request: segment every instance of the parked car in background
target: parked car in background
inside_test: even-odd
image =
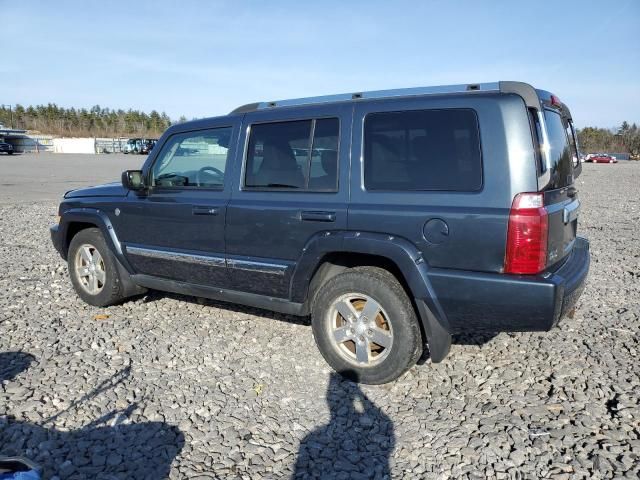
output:
[[[586,161],[588,162],[597,163],[617,163],[617,161],[616,157],[608,154],[602,153],[595,153],[597,154],[593,154],[587,155]]]
[[[157,142],[157,139],[132,138],[128,140],[123,149],[123,153],[128,154],[149,154]]]
[[[55,247],[67,261],[74,290],[87,304],[104,307],[151,289],[211,298],[311,318],[313,335],[324,358],[337,371],[365,383],[379,384],[391,381],[413,366],[426,348],[433,363],[441,362],[449,352],[453,334],[509,331],[548,331],[573,310],[584,288],[590,262],[588,240],[577,236],[580,203],[574,181],[581,171],[571,113],[555,95],[519,81],[355,93],[245,105],[224,116],[182,123],[169,127],[140,170],[123,171],[122,182],[66,192],[50,234]]]
[[[139,154],[149,154],[154,147],[157,142],[157,139],[148,139],[143,141],[140,150]]]
[[[14,152],[13,146],[11,144],[4,142],[0,142],[0,153],[5,153],[9,155],[12,155]]]
[[[128,154],[130,153],[135,154],[139,153],[142,147],[142,145],[143,139],[139,138],[133,138],[128,140],[123,149],[123,153]]]

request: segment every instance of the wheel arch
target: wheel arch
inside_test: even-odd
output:
[[[69,246],[73,237],[79,232],[88,228],[98,228],[101,232],[109,249],[128,273],[134,273],[123,254],[121,245],[114,228],[108,216],[102,211],[98,209],[85,208],[69,209],[63,213],[61,222],[62,238],[64,238],[63,248],[65,257],[68,255]]]
[[[313,301],[319,290],[329,279],[347,269],[356,266],[377,266],[389,270],[399,281],[412,301],[421,324],[420,326],[424,339],[428,341],[432,362],[439,362],[447,355],[451,342],[447,319],[428,277],[429,266],[415,246],[404,238],[391,235],[365,232],[346,232],[324,234],[314,237],[305,247],[291,280],[291,300],[305,303],[306,311],[311,312]]]
[[[133,270],[128,262],[122,253],[122,248],[112,224],[107,215],[102,211],[98,209],[82,208],[68,210],[63,213],[61,225],[63,238],[65,239],[63,247],[64,256],[68,258],[68,251],[71,241],[75,235],[88,228],[98,228],[101,232],[107,247],[114,256],[116,267],[118,271],[123,290],[122,291],[125,298],[146,292],[145,288],[139,286],[132,281],[131,276]]]
[[[80,221],[72,221],[74,222],[69,222],[66,228],[63,244],[65,259],[68,254],[69,247],[73,238],[81,231],[86,229],[99,227],[95,223]]]

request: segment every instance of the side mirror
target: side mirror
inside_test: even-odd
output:
[[[122,184],[127,190],[140,191],[146,188],[143,175],[141,170],[127,170],[122,173]]]

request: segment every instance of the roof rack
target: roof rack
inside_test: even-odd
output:
[[[241,106],[233,110],[230,114],[236,114],[280,107],[284,107],[330,103],[343,102],[365,99],[379,99],[397,97],[431,95],[473,92],[478,91],[482,92],[495,91],[500,91],[500,86],[499,82],[466,84],[408,88],[384,90],[351,93],[312,97],[264,102],[253,103]]]

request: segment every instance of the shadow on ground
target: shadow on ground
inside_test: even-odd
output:
[[[184,447],[184,435],[175,427],[162,422],[130,423],[129,416],[137,404],[133,404],[122,411],[112,411],[78,430],[64,431],[46,425],[59,417],[68,413],[78,405],[124,381],[130,373],[130,368],[119,371],[88,394],[74,402],[67,409],[37,424],[17,419],[8,410],[0,419],[0,455],[25,457],[37,463],[42,469],[43,479],[57,476],[61,478],[111,479],[116,478],[159,479],[168,478],[172,462]],[[35,357],[22,352],[0,352],[0,371],[5,397],[21,393],[11,381],[22,371],[28,368]],[[29,401],[39,396],[35,394]]]
[[[332,372],[327,390],[326,398],[330,411],[330,419],[327,424],[314,430],[301,441],[294,472],[293,479],[314,478],[391,478],[389,459],[395,444],[395,437],[393,423],[385,413],[372,403],[362,391],[358,384],[344,378],[339,374]],[[355,381],[354,372],[342,372],[346,376]]]
[[[0,352],[0,382],[11,380],[23,371],[28,369],[35,358],[33,355],[23,352],[17,351],[19,352]]]

